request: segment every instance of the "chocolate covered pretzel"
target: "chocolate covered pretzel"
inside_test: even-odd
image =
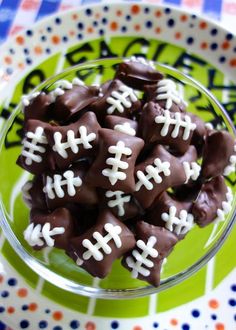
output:
[[[176,112],[171,112],[160,107],[159,104],[152,102],[148,102],[143,108],[139,124],[139,131],[142,137],[146,143],[152,143],[154,142],[160,144],[167,145],[181,154],[185,153],[189,146],[192,138],[193,132],[196,128],[196,124],[192,123],[190,116],[184,113]]]
[[[69,243],[69,239],[75,235],[75,225],[74,220],[69,211],[65,208],[59,208],[51,212],[36,209],[32,209],[30,213],[30,223],[24,232],[24,237],[28,244],[37,250],[47,246],[50,247],[56,247],[62,249],[67,249]]]
[[[144,144],[143,140],[139,138],[129,136],[129,135],[112,130],[106,129],[102,129],[98,131],[99,139],[99,146],[98,155],[89,170],[85,181],[96,187],[100,187],[114,191],[119,190],[125,192],[132,192],[135,190],[134,167],[137,157]]]
[[[141,103],[135,91],[130,87],[129,87],[116,78],[110,84],[104,94],[103,94],[93,103],[89,109],[92,111],[94,111],[100,123],[103,123],[106,116],[109,115],[114,115],[129,118],[131,118],[132,114],[141,108]]]
[[[44,185],[43,192],[45,193],[47,205],[49,209],[54,209],[62,206],[67,203],[92,204],[98,204],[97,194],[95,188],[85,183],[85,177],[87,173],[87,168],[88,166],[86,162],[82,161],[77,163],[76,163],[68,169],[63,171],[49,172],[43,175],[43,179]]]
[[[133,88],[142,90],[145,85],[155,84],[164,77],[163,75],[155,69],[154,63],[143,58],[139,57],[132,56],[132,57],[119,64],[116,73],[116,78],[122,81],[127,85]]]
[[[75,261],[77,265],[83,268],[96,277],[103,278],[110,272],[113,262],[135,246],[135,238],[131,231],[108,210],[103,210],[100,214],[95,225],[82,235],[71,239],[69,248],[67,252],[71,258]]]
[[[125,255],[122,261],[123,266],[129,270],[133,278],[137,278],[141,280],[144,280],[154,286],[158,286],[160,283],[160,273],[162,264],[164,259],[169,255],[177,241],[176,236],[164,228],[159,227],[148,224],[142,221],[137,223],[135,231],[136,233],[136,243],[135,248]]]
[[[77,121],[67,126],[48,126],[45,130],[45,134],[52,151],[52,155],[58,168],[63,169],[68,168],[71,164],[80,159],[84,157],[95,156],[95,148],[98,142],[98,131],[100,128],[95,115],[93,112],[87,112]]]
[[[200,168],[196,163],[180,162],[178,158],[171,155],[162,145],[157,145],[154,149],[151,155],[146,160],[135,167],[136,179],[135,191],[134,195],[144,209],[149,208],[157,197],[159,195],[170,187],[178,186],[189,182],[190,179],[196,180],[199,176]]]
[[[50,125],[44,122],[37,120],[31,119],[26,122],[25,127],[25,131],[24,138],[22,142],[23,147],[20,155],[17,160],[17,164],[29,172],[33,174],[40,174],[44,172],[49,169],[55,169],[55,162],[52,156],[50,151],[51,149],[48,143],[45,133],[45,129],[50,127]]]

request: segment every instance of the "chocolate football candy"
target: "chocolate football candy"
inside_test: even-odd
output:
[[[126,255],[124,257],[122,261],[122,265],[130,271],[133,278],[137,278],[141,280],[144,280],[154,286],[159,286],[160,282],[160,272],[163,259],[167,257],[173,249],[174,246],[178,241],[176,236],[169,231],[164,228],[154,226],[144,222],[145,221],[141,221],[137,223],[135,231],[136,233],[136,244],[135,248]]]
[[[137,121],[126,118],[121,117],[117,116],[108,115],[105,119],[105,125],[107,128],[115,130],[115,131],[130,135],[131,136],[135,136],[137,135],[138,125]]]
[[[232,192],[230,188],[226,186],[223,176],[218,176],[203,184],[198,196],[196,200],[193,204],[192,213],[194,215],[195,221],[200,227],[204,227],[214,221],[218,220],[223,221],[226,215],[231,211],[232,207],[232,203],[233,197]]]
[[[148,102],[143,108],[139,124],[139,131],[142,137],[146,143],[157,143],[167,145],[172,149],[182,154],[186,152],[190,144],[192,138],[193,132],[196,128],[196,124],[192,123],[190,116],[185,113],[173,112],[173,113],[160,107],[159,104],[152,102]]]
[[[137,177],[134,196],[138,201],[144,209],[150,207],[159,194],[171,187],[179,186],[185,183],[188,183],[190,179],[197,180],[200,171],[200,167],[195,163],[193,164],[186,162],[181,163],[177,158],[172,155],[161,145],[157,145],[153,150],[152,154],[144,161],[135,167],[136,179]]]
[[[78,160],[82,158],[91,155],[93,158],[95,155],[95,147],[98,141],[98,131],[100,128],[95,115],[93,112],[87,112],[77,121],[67,126],[50,126],[45,129],[45,134],[49,144],[52,150],[52,154],[59,169],[67,168],[73,163]]]
[[[185,112],[185,111],[187,104],[181,96],[179,92],[177,91],[177,87],[175,82],[169,79],[162,79],[155,85],[149,85],[145,86],[144,90],[145,92],[144,96],[144,100],[147,102],[152,101],[159,104],[161,108],[162,108],[171,112]]]
[[[236,160],[236,142],[229,132],[224,131],[220,131],[212,130],[207,132],[209,133],[206,138],[205,145],[203,152],[203,158],[201,175],[207,179],[221,175],[228,175],[232,172],[236,173],[235,172]]]
[[[51,95],[42,92],[37,95],[37,96],[32,98],[30,101],[26,99],[23,99],[23,103],[25,106],[23,110],[24,116],[24,121],[26,122],[30,119],[41,120],[39,121],[47,122],[49,121],[51,113],[50,108],[50,106],[53,100],[52,99]]]
[[[41,175],[37,175],[33,179],[28,181],[23,185],[22,189],[22,193],[23,199],[28,207],[30,208],[34,208],[43,210],[47,210],[46,197],[43,191],[43,179]]]
[[[87,171],[87,162],[82,161],[75,164],[65,171],[49,172],[45,173],[43,176],[44,187],[43,190],[46,196],[46,201],[49,209],[54,209],[62,206],[68,203],[72,203],[97,204],[98,200],[96,190],[88,185],[84,182]]]
[[[135,246],[135,239],[133,233],[108,210],[103,210],[100,214],[95,225],[82,235],[71,239],[67,254],[75,261],[77,265],[83,268],[95,277],[103,278],[110,272],[113,262],[118,258],[119,258]]]
[[[97,87],[81,85],[79,81],[78,85],[71,84],[71,88],[67,88],[67,90],[60,88],[55,90],[59,91],[58,95],[55,99],[55,103],[52,111],[52,115],[55,120],[59,121],[67,121],[72,119],[72,117],[77,117],[83,114],[87,107],[91,104],[96,101],[99,91]],[[78,80],[74,80],[75,83]]]
[[[116,73],[116,78],[119,79],[127,85],[133,88],[142,90],[145,84],[146,85],[156,84],[159,80],[163,78],[163,75],[155,69],[154,63],[143,58],[139,57],[132,56],[132,57],[119,64]]]
[[[27,121],[25,127],[25,135],[23,141],[22,140],[23,148],[21,154],[17,160],[17,164],[26,170],[33,174],[40,174],[49,169],[55,169],[55,163],[50,153],[50,147],[47,139],[45,135],[45,129],[50,126],[50,125],[41,121],[32,119]]]
[[[148,211],[145,217],[146,221],[153,225],[163,227],[177,235],[178,238],[182,238],[186,235],[189,230],[191,230],[194,224],[194,218],[190,211],[192,207],[192,201],[179,201],[175,198],[166,192],[163,192],[155,201],[152,208]]]
[[[99,139],[99,148],[97,157],[90,168],[86,177],[86,182],[96,187],[101,187],[105,189],[114,191],[119,190],[127,193],[135,191],[134,167],[137,157],[144,144],[142,139],[118,132],[113,130],[106,129],[102,129],[98,131]]]
[[[28,244],[37,250],[47,246],[50,247],[56,247],[61,249],[65,249],[68,247],[69,239],[75,235],[75,229],[74,220],[69,211],[65,208],[58,208],[51,213],[46,210],[45,211],[36,209],[32,209],[30,213],[30,223],[24,232],[24,237]]]
[[[89,109],[95,113],[97,117],[99,122],[102,123],[107,115],[114,115],[129,118],[131,118],[132,114],[141,108],[141,103],[138,98],[134,90],[124,84],[120,80],[114,79],[110,84],[108,88],[105,93],[92,104]]]

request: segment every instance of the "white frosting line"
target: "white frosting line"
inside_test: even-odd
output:
[[[223,175],[226,176],[230,175],[233,172],[235,172],[236,164],[236,143],[234,146],[234,154],[231,155],[229,161],[229,165],[227,165],[225,169],[224,168],[224,172]]]
[[[129,63],[129,62],[133,63],[131,62],[136,63],[140,63],[144,65],[148,66],[154,69],[155,69],[155,67],[154,62],[146,59],[142,57],[131,56],[130,59],[125,59],[124,62]]]
[[[123,141],[118,141],[116,145],[115,146],[111,146],[107,149],[110,154],[114,154],[114,157],[111,158],[111,157],[106,160],[106,164],[112,166],[112,168],[111,169],[107,168],[102,171],[102,174],[107,177],[112,185],[115,185],[118,180],[126,180],[126,174],[118,169],[124,170],[128,168],[129,164],[126,162],[121,160],[121,159],[123,155],[127,156],[131,156],[132,155],[132,151],[130,148],[126,147]]]
[[[68,130],[67,133],[67,141],[65,142],[61,142],[62,138],[62,134],[59,132],[55,132],[54,135],[54,141],[53,150],[58,153],[61,157],[66,158],[64,159],[68,158],[68,154],[66,150],[67,149],[69,148],[76,155],[79,151],[79,145],[82,144],[84,149],[92,149],[92,145],[88,142],[93,142],[96,138],[96,134],[94,133],[87,134],[87,128],[84,126],[80,126],[78,130],[80,136],[79,138],[75,138],[75,134],[73,130]]]
[[[106,100],[107,104],[108,103],[112,105],[107,109],[107,113],[110,114],[117,110],[119,113],[123,113],[126,108],[131,108],[133,102],[136,102],[138,99],[133,89],[125,85],[123,85],[119,87],[118,91],[112,91],[111,96],[109,96]]]
[[[117,248],[121,248],[122,246],[122,242],[119,235],[121,234],[122,230],[123,229],[119,226],[114,226],[114,225],[110,223],[105,223],[104,228],[107,233],[104,237],[98,232],[94,232],[93,234],[93,238],[95,239],[97,243],[93,244],[92,243],[89,239],[84,239],[82,243],[82,244],[87,250],[88,251],[84,252],[82,257],[84,260],[88,260],[92,257],[97,261],[101,261],[105,258],[104,257],[103,253],[99,250],[101,250],[106,254],[111,254],[112,250],[108,243],[112,240]]]
[[[132,128],[129,122],[125,122],[122,124],[118,124],[114,126],[114,130],[115,130],[122,133],[132,136],[135,136],[136,135],[136,131]]]
[[[80,187],[82,185],[82,181],[80,177],[79,176],[75,177],[74,176],[74,172],[70,170],[67,171],[62,174],[64,175],[55,174],[53,177],[47,176],[46,180],[46,184],[43,190],[48,196],[49,199],[62,198],[65,196],[65,191],[64,193],[63,187],[66,186],[67,190],[67,194],[72,197],[76,195],[76,187]]]
[[[162,100],[166,100],[166,103],[165,108],[168,110],[172,107],[173,103],[179,104],[183,101],[182,100],[178,92],[177,91],[177,87],[173,80],[167,79],[161,79],[157,84],[157,94],[156,99],[160,101]]]
[[[42,154],[46,152],[46,148],[42,146],[38,145],[39,144],[43,144],[47,145],[48,143],[46,136],[44,134],[44,129],[40,126],[36,128],[35,132],[27,131],[26,136],[23,141],[23,147],[22,156],[26,157],[25,162],[28,165],[32,165],[33,162],[39,163],[42,162],[42,156],[38,154],[35,154],[35,152],[40,153]]]
[[[67,80],[60,80],[56,82],[55,83],[55,89],[51,91],[51,92],[47,94],[50,95],[52,99],[52,102],[54,102],[57,96],[60,96],[64,94],[66,89],[67,90],[72,89],[74,85],[77,86],[83,86],[85,85],[83,81],[76,77],[71,82]],[[39,95],[40,95],[41,92],[37,91],[37,92],[27,95],[23,95],[21,99],[23,105],[25,106],[29,106],[31,101]]]
[[[197,180],[200,174],[201,168],[202,167],[195,162],[190,162],[192,163],[187,162],[183,162],[183,167],[185,172],[186,178],[185,184],[186,183],[191,179],[195,181]]]
[[[107,191],[105,194],[106,197],[108,198],[115,197],[115,199],[108,201],[107,205],[111,208],[117,207],[118,209],[118,215],[120,216],[124,216],[125,214],[124,204],[130,202],[131,196],[131,195],[122,196],[124,195],[124,192],[122,191]]]
[[[56,227],[51,230],[50,229],[51,224],[50,223],[46,223],[42,226],[41,224],[34,225],[34,223],[31,223],[26,229],[24,232],[24,237],[30,246],[43,246],[45,241],[47,246],[52,247],[54,246],[55,239],[52,239],[52,236],[63,234],[65,232],[65,228],[63,227]]]
[[[143,172],[139,170],[136,174],[138,179],[139,179],[135,187],[135,191],[139,191],[142,186],[144,185],[147,190],[152,190],[154,187],[153,183],[151,182],[152,178],[156,184],[157,183],[158,184],[162,182],[162,177],[159,175],[162,173],[166,176],[170,176],[171,172],[170,171],[170,163],[168,162],[162,162],[161,159],[157,158],[153,161],[155,166],[151,165],[146,166],[145,171],[147,172],[146,176]]]
[[[143,240],[138,240],[136,244],[139,249],[142,250],[142,253],[135,249],[132,252],[132,256],[127,257],[126,260],[127,265],[132,269],[131,274],[133,278],[137,278],[140,274],[145,277],[149,276],[151,272],[146,268],[151,268],[155,267],[153,261],[149,260],[148,257],[157,258],[159,253],[158,252],[154,247],[157,241],[156,237],[152,236],[148,239],[147,245]]]
[[[186,234],[194,225],[194,219],[193,215],[189,213],[185,210],[181,210],[179,214],[179,217],[177,217],[176,212],[177,214],[177,210],[175,206],[171,206],[169,209],[169,213],[162,213],[161,217],[163,221],[165,221],[166,222],[165,227],[169,230],[177,234],[178,235]]]
[[[221,209],[217,209],[217,221],[224,221],[225,219],[225,217],[231,210],[232,209],[233,195],[232,191],[230,187],[228,187],[227,190],[226,196],[226,200],[222,202],[222,207]]]
[[[155,117],[155,122],[158,124],[163,124],[160,134],[164,137],[169,133],[170,127],[170,126],[174,125],[171,135],[172,138],[176,138],[178,137],[180,128],[184,129],[182,138],[184,139],[182,140],[186,140],[190,137],[190,132],[196,128],[196,124],[192,123],[191,121],[191,117],[187,115],[184,116],[184,119],[181,118],[181,113],[178,112],[174,113],[173,112],[174,118],[171,118],[169,110],[165,110],[163,114]]]

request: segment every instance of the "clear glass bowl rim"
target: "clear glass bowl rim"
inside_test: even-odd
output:
[[[131,289],[110,289],[94,288],[87,286],[81,285],[73,281],[68,280],[46,268],[34,259],[23,247],[12,230],[4,213],[4,206],[2,200],[0,200],[0,225],[6,238],[11,246],[21,259],[35,272],[45,280],[58,287],[67,291],[92,298],[105,299],[127,299],[136,298],[160,292],[180,283],[194,274],[204,266],[219,250],[230,233],[236,221],[236,209],[234,209],[231,219],[228,222],[221,235],[212,246],[210,250],[201,258],[191,266],[178,274],[170,277],[166,281],[161,281],[161,285],[158,287],[149,286]],[[236,130],[229,116],[218,100],[200,83],[191,77],[176,69],[167,65],[157,62],[153,62],[157,68],[165,68],[173,72],[177,73],[207,96],[220,110],[224,115],[236,137]],[[72,71],[90,66],[95,67],[101,64],[107,65],[114,60],[118,62],[124,61],[126,58],[107,58],[105,59],[101,59],[93,60],[79,64],[64,70],[58,74],[52,76],[41,83],[29,94],[31,94],[40,89],[42,85],[46,85],[53,79],[58,76],[62,76],[61,79]],[[20,110],[21,106],[20,103],[12,113],[4,127],[0,135],[0,152],[1,152],[6,134],[13,123]]]

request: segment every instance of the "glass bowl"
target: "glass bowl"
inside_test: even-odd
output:
[[[29,174],[16,165],[16,160],[21,151],[20,137],[22,130],[22,119],[21,104],[13,112],[1,134],[0,155],[0,224],[9,243],[25,263],[42,278],[63,289],[82,295],[93,297],[111,299],[121,299],[137,297],[158,292],[166,289],[184,280],[195,273],[209,261],[219,249],[232,229],[236,216],[235,212],[236,198],[236,181],[234,172],[226,182],[231,187],[234,197],[232,210],[224,221],[217,224],[212,224],[202,229],[195,226],[182,241],[177,244],[164,265],[161,276],[161,283],[159,287],[155,288],[140,280],[132,279],[129,272],[121,266],[119,260],[115,261],[111,273],[106,278],[101,280],[94,278],[85,271],[77,266],[63,251],[55,248],[38,251],[33,250],[24,240],[23,233],[29,222],[29,210],[23,202],[21,194],[21,187],[29,178]],[[226,112],[209,91],[191,78],[173,68],[158,63],[154,63],[157,69],[166,75],[175,80],[185,99],[188,103],[188,110],[198,115],[207,123],[212,123],[214,127],[227,129],[235,137],[235,129]],[[58,80],[65,79],[72,81],[73,77],[78,77],[88,85],[101,83],[113,77],[116,66],[123,60],[116,58],[92,61],[73,67],[47,80],[38,86],[33,92],[43,90],[50,90]]]

